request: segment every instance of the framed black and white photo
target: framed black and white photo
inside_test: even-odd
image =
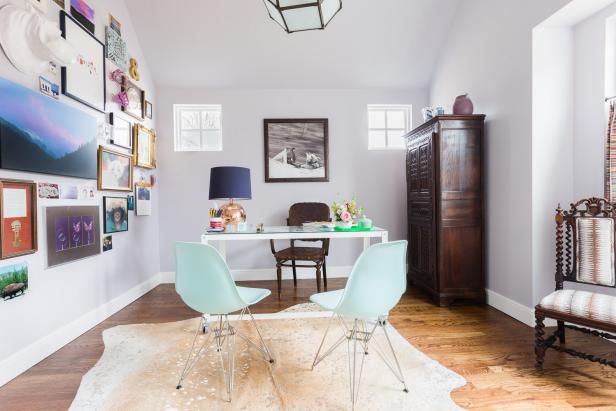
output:
[[[264,119],[264,128],[265,180],[267,183],[274,182],[329,182],[328,163],[328,119]]]
[[[64,38],[78,51],[79,55],[77,62],[67,67],[62,67],[62,93],[71,98],[101,112],[105,112],[106,94],[105,69],[105,45],[95,37],[73,18],[64,11],[60,11],[60,27]]]
[[[136,84],[129,80],[127,76],[124,76],[123,81],[122,87],[122,91],[126,93],[128,100],[128,105],[126,106],[123,105],[121,108],[123,112],[130,115],[138,120],[143,121],[145,112],[145,94],[144,90],[137,86]]]
[[[109,113],[109,122],[111,126],[111,144],[112,144],[132,150],[133,146],[132,130],[132,126],[131,122],[113,113]]]

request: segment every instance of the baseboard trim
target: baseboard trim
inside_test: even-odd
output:
[[[267,268],[265,269],[246,269],[232,270],[232,275],[235,281],[251,281],[272,280],[276,280],[276,268]],[[352,270],[352,266],[335,266],[331,267],[327,266],[327,274],[328,278],[347,278]],[[297,268],[297,279],[315,279],[315,268]],[[175,283],[175,272],[161,272],[161,283]],[[288,279],[292,279],[292,269],[284,267],[282,276],[283,280]]]
[[[108,302],[90,311],[68,324],[60,328],[26,347],[0,362],[0,387],[7,383],[78,337],[153,289],[161,283],[161,274],[156,274],[147,280]]]
[[[489,289],[486,289],[487,299],[487,304],[498,310],[523,323],[530,327],[534,327],[535,323],[534,308],[531,308]],[[545,326],[549,327],[556,326],[556,320],[546,319]]]

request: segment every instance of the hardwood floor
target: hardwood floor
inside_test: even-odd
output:
[[[453,393],[453,399],[462,407],[471,409],[512,410],[566,409],[582,408],[590,410],[605,409],[616,409],[616,370],[570,357],[554,351],[548,351],[544,371],[534,370],[533,330],[490,307],[460,306],[441,308],[432,305],[420,292],[410,290],[391,314],[391,323],[416,347],[434,359],[465,377],[469,384]],[[38,364],[0,389],[0,410],[63,410],[68,408],[79,386],[81,377],[96,363],[104,350],[101,334],[104,329],[123,324],[169,322],[195,317],[197,313],[187,308],[175,293],[172,285],[161,285]],[[300,280],[297,289],[293,290],[292,281],[284,281],[282,301],[271,296],[256,306],[252,312],[275,312],[306,300],[315,290],[314,280]],[[616,345],[592,337],[578,336],[569,330],[567,337],[569,346],[582,345],[587,350],[605,355],[616,350]],[[243,283],[242,285],[264,287],[275,290],[276,281]],[[330,279],[330,290],[344,287],[345,280]]]

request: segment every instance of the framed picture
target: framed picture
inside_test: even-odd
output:
[[[100,254],[100,206],[59,206],[57,207],[46,207],[45,211],[46,217],[47,243],[47,264],[48,268]]]
[[[121,35],[112,28],[106,25],[105,30],[106,48],[107,58],[117,66],[121,71],[126,71],[128,67],[128,54],[126,42],[122,39]]]
[[[128,231],[128,201],[126,197],[103,197],[104,207],[104,216],[105,220],[104,229],[104,233],[107,234]]]
[[[151,204],[151,198],[152,194],[151,185],[146,183],[138,183],[135,187],[136,209],[136,215],[141,216],[147,216],[151,215],[152,211]]]
[[[58,184],[52,183],[38,183],[38,197],[46,199],[60,199],[60,188]]]
[[[106,95],[105,62],[105,45],[89,32],[79,23],[65,12],[60,11],[60,24],[62,35],[79,53],[79,57],[76,63],[69,66],[62,67],[62,93],[100,112],[105,112]]]
[[[149,119],[152,119],[153,117],[153,107],[151,102],[146,100],[145,103],[145,117]]]
[[[145,98],[145,93],[142,89],[137,86],[125,76],[124,77],[122,91],[126,93],[128,100],[128,106],[122,106],[122,111],[134,117],[139,120],[144,120]]]
[[[135,209],[135,196],[131,194],[127,196],[127,207],[129,211],[134,211]]]
[[[265,179],[267,183],[280,182],[329,182],[328,163],[328,119],[265,119],[264,128]]]
[[[132,191],[133,171],[132,156],[128,154],[117,152],[100,145],[98,155],[98,190],[121,191]]]
[[[0,259],[7,259],[37,252],[37,188],[36,183],[30,181],[12,180],[0,180]]]
[[[98,146],[97,139],[97,120],[92,116],[13,82],[0,77],[0,140],[2,144],[0,151],[0,167],[6,169],[91,179],[96,179],[97,169],[94,160]],[[36,114],[33,118],[33,107],[36,107]]]
[[[28,264],[24,262],[4,267],[0,267],[0,299],[6,301],[18,297],[23,296],[26,292],[28,288]]]
[[[103,252],[105,252],[109,251],[113,249],[112,236],[110,235],[103,237]]]
[[[128,121],[121,117],[113,113],[109,113],[109,122],[112,126],[111,137],[111,144],[126,148],[132,151],[133,146],[132,129],[132,124]]]
[[[87,4],[85,0],[70,0],[71,7],[70,8],[71,15],[92,34],[96,33],[95,32],[95,14],[94,9]]]
[[[135,166],[151,169],[156,168],[155,150],[156,138],[154,130],[149,129],[139,124],[135,124],[133,133],[134,135],[135,159]]]

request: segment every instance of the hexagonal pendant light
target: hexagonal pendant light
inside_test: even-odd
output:
[[[309,30],[324,29],[335,15],[342,9],[342,0],[263,0],[268,10],[270,17],[281,26],[289,33]]]

